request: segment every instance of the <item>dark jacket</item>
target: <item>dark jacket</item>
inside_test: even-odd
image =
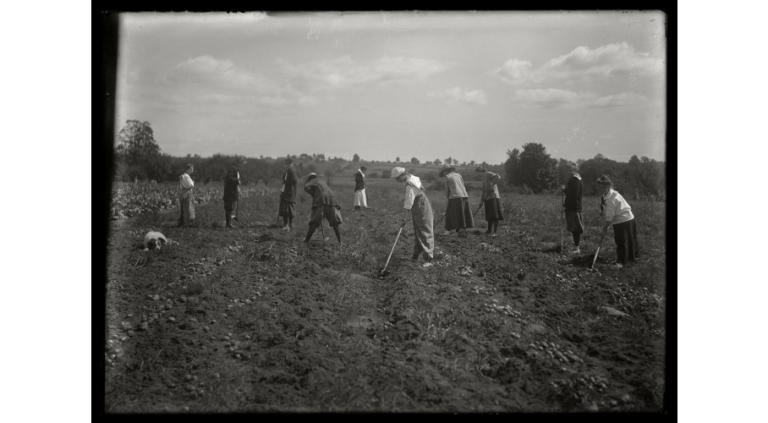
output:
[[[297,200],[297,182],[298,180],[295,168],[292,164],[286,171],[282,179],[284,186],[282,193],[280,198],[288,202],[295,203]]]
[[[238,170],[232,166],[227,172],[225,177],[224,188],[223,201],[238,201],[239,198],[238,187],[240,183]]]
[[[565,201],[564,206],[567,211],[582,212],[582,202],[583,184],[580,175],[573,175],[569,180],[567,185],[564,191],[565,195]]]
[[[357,171],[355,175],[355,186],[354,191],[359,191],[363,189],[365,189],[365,180],[364,176],[361,171]]]
[[[329,205],[340,209],[340,205],[330,187],[323,181],[318,178],[315,178],[305,184],[304,190],[313,197],[312,208],[325,205]]]

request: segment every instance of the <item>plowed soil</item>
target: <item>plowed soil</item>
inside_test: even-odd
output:
[[[438,255],[431,269],[410,260],[413,239],[410,224],[406,226],[391,258],[388,277],[378,278],[402,218],[401,191],[369,193],[375,209],[356,212],[351,206],[343,208],[342,247],[325,223],[325,242],[319,229],[309,245],[303,244],[310,203],[303,194],[297,206],[296,230],[287,233],[276,224],[277,198],[253,195],[240,203],[238,229],[223,229],[224,213],[220,199],[198,206],[197,227],[173,228],[179,211],[149,214],[111,222],[108,257],[105,363],[106,412],[375,411],[513,412],[560,411],[661,411],[665,404],[665,323],[666,263],[663,228],[642,224],[644,216],[664,205],[634,204],[640,233],[641,260],[622,270],[608,267],[616,257],[611,233],[602,246],[594,272],[588,269],[597,244],[596,227],[589,228],[579,256],[561,254],[556,197],[507,196],[505,215],[496,237],[485,236],[482,210],[476,217],[477,230],[462,236],[436,236]],[[159,250],[142,251],[143,234],[154,228],[173,241]],[[440,193],[430,194],[437,220],[446,207]],[[336,193],[345,204],[352,204],[351,192]],[[605,306],[627,315],[614,316]],[[552,214],[544,220],[529,217]]]

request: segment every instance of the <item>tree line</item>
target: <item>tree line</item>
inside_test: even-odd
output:
[[[598,189],[594,182],[602,175],[608,175],[613,182],[616,190],[631,198],[665,199],[666,192],[665,163],[644,157],[639,158],[634,154],[627,163],[605,158],[601,153],[588,160],[580,159],[576,161],[584,184],[584,195],[597,195]],[[507,152],[508,157],[504,165],[507,185],[522,187],[535,193],[554,190],[559,186],[566,183],[571,174],[567,160],[553,158],[546,152],[546,148],[541,143],[530,143],[523,145],[522,152],[516,148]]]
[[[234,155],[215,154],[206,158],[195,155],[176,157],[163,153],[155,140],[150,123],[130,119],[119,133],[117,139],[114,180],[119,181],[176,181],[188,163],[195,166],[195,180],[205,183],[222,180],[230,164],[237,159],[246,159],[240,170],[241,179],[246,184],[281,178],[284,172],[281,159],[273,159],[269,157],[250,158]],[[522,151],[516,148],[507,152],[507,160],[501,165],[491,165],[487,163],[463,162],[451,157],[423,162],[427,164],[440,165],[444,163],[456,166],[470,167],[470,171],[462,173],[466,181],[480,181],[482,176],[474,172],[475,166],[482,165],[492,172],[500,174],[503,179],[499,189],[531,193],[552,192],[567,181],[571,174],[566,160],[552,158],[541,143],[529,143],[522,146]],[[609,175],[617,190],[632,198],[664,199],[666,182],[665,175],[665,163],[642,157],[633,156],[628,163],[614,161],[599,154],[593,158],[577,160],[579,172],[584,180],[584,195],[597,195],[597,189],[594,182],[600,175]],[[328,178],[353,168],[353,164],[365,163],[357,153],[350,162],[340,157],[326,157],[323,153],[303,154],[298,155],[287,155],[295,161],[295,167],[299,178],[317,170],[314,163],[323,163],[326,170],[322,173]],[[426,182],[432,183],[432,188],[444,189],[436,171],[431,171],[419,176]],[[398,156],[394,164],[422,164],[415,156],[408,162],[402,162]],[[370,177],[388,177],[371,172]]]

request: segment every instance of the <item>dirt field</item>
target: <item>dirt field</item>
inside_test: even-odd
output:
[[[583,260],[560,253],[559,197],[504,195],[505,216],[494,239],[480,233],[435,238],[440,258],[427,270],[409,260],[413,242],[411,224],[406,226],[389,264],[391,274],[383,280],[376,277],[394,241],[402,214],[402,191],[369,189],[370,210],[356,213],[352,207],[352,188],[340,185],[336,196],[344,203],[341,248],[325,222],[326,243],[319,229],[309,245],[303,244],[311,200],[301,192],[294,232],[286,233],[277,228],[277,196],[252,195],[241,201],[238,229],[224,229],[223,202],[217,198],[197,207],[197,228],[175,228],[178,209],[112,221],[108,252],[105,364],[105,412],[365,411],[524,412],[553,411],[660,411],[664,408],[665,379],[666,256],[664,203],[631,202],[638,224],[641,259],[633,266],[619,270],[607,267],[616,258],[611,230],[596,262],[597,272],[589,272]],[[587,234],[582,244],[583,257],[593,253],[597,243],[598,198],[584,198]],[[141,245],[144,234],[153,227],[175,242],[159,250],[144,252]],[[447,201],[437,192],[428,193],[438,220]],[[483,210],[476,215],[476,227],[484,230]],[[605,305],[628,315],[619,317],[606,313]],[[474,191],[470,202],[474,211],[479,203]]]

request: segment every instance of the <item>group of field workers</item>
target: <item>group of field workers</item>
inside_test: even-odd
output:
[[[391,178],[404,185],[404,214],[402,222],[404,226],[410,213],[414,231],[414,247],[411,259],[417,261],[420,256],[425,260],[424,267],[429,267],[434,257],[434,214],[424,186],[418,177],[410,174],[402,167],[393,167],[390,174]],[[614,227],[614,237],[617,249],[616,267],[622,268],[627,261],[634,261],[639,255],[634,216],[628,203],[613,187],[612,181],[605,174],[596,181],[601,193],[600,211],[602,218],[601,235],[605,237],[610,226]],[[444,235],[462,234],[464,230],[475,226],[463,178],[452,165],[444,165],[437,176],[446,179],[447,210],[441,219],[445,219]],[[312,212],[304,243],[308,242],[325,217],[340,244],[341,238],[339,227],[342,222],[341,205],[330,187],[313,172],[304,178],[304,189],[312,198]],[[576,164],[567,162],[572,174],[566,185],[560,187],[563,193],[562,207],[566,229],[572,233],[574,249],[571,254],[580,254],[580,236],[584,231],[582,216],[582,201],[583,183]],[[486,234],[495,238],[499,222],[503,217],[501,201],[497,184],[501,177],[481,166],[474,171],[482,175],[482,187],[481,196],[487,222]],[[283,160],[284,171],[277,215],[282,218],[284,231],[292,231],[296,210],[298,178],[292,159],[288,158]],[[180,208],[179,226],[194,224],[195,212],[193,188],[194,184],[190,175],[195,169],[190,163],[179,178],[180,184],[179,200]],[[232,163],[226,174],[223,198],[227,228],[233,228],[232,219],[238,220],[232,213],[237,207],[240,181],[239,166],[242,162],[238,160]],[[361,166],[355,174],[354,207],[357,211],[368,208],[365,180],[366,166]]]

